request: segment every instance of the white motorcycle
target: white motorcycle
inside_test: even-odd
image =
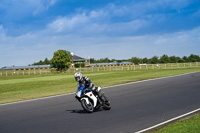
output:
[[[80,103],[81,103],[82,107],[86,112],[90,113],[94,112],[95,108],[97,110],[101,108],[101,107],[105,110],[110,110],[111,108],[110,102],[107,97],[103,94],[102,95],[100,98],[97,94],[94,94],[92,90],[89,90],[84,87],[86,86],[82,86],[75,94],[75,98],[77,98]],[[98,93],[101,89],[101,87],[98,87]]]

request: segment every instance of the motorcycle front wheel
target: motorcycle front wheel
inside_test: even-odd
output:
[[[91,113],[94,111],[94,108],[92,104],[90,102],[88,105],[85,99],[83,99],[79,102],[81,102],[82,107],[86,112]]]

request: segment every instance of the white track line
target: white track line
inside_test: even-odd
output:
[[[178,75],[165,77],[152,79],[145,80],[133,82],[123,84],[111,86],[105,87],[101,89],[113,88],[112,87],[122,86],[130,84],[142,83],[143,82],[149,81],[162,79],[174,77],[188,75],[189,74],[198,73],[200,72],[190,72],[192,73],[187,73]],[[53,98],[57,97],[70,95],[76,93],[74,92],[72,93],[64,94],[52,96],[46,97],[35,99],[28,100],[16,102],[8,103],[4,104],[0,104],[0,106],[9,105],[21,103],[29,102],[33,101],[42,100],[46,99]]]
[[[137,133],[142,133],[150,130],[161,126],[169,123],[179,119],[183,118],[192,114],[200,111],[200,107],[199,109],[197,109],[188,113],[182,115],[171,119],[166,121],[153,126],[142,130],[140,131],[134,132]]]

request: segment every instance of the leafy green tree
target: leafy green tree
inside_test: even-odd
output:
[[[141,63],[141,60],[137,57],[133,57],[129,60],[135,64],[137,64]]]
[[[178,57],[176,57],[177,62],[179,63],[183,63],[184,62],[182,58]]]
[[[33,63],[33,65],[49,65],[50,63],[50,62],[46,57],[44,61],[40,60],[39,62]]]
[[[44,63],[45,65],[50,64],[50,60],[47,59],[49,58],[45,58],[43,65]]]
[[[109,57],[107,57],[103,59],[102,62],[109,63],[111,61],[107,58]]]
[[[177,63],[178,61],[177,57],[175,56],[171,56],[169,57],[170,63]]]
[[[70,66],[72,62],[72,56],[69,51],[63,50],[58,50],[56,51],[55,51],[52,60],[51,58],[51,63],[53,66],[53,67],[57,68],[58,71],[62,71],[64,69],[68,69]]]
[[[160,63],[169,63],[170,61],[169,57],[165,54],[160,58]]]
[[[182,58],[183,62],[187,63],[185,62],[189,62],[189,60],[187,56],[185,56]]]
[[[159,63],[159,57],[155,56],[153,56],[150,60],[151,65],[152,64],[156,64]]]
[[[96,63],[97,62],[94,58],[90,58],[90,63]]]
[[[188,58],[189,61],[192,62],[199,62],[200,61],[200,57],[197,55],[191,54]]]
[[[149,63],[149,59],[145,57],[145,58],[142,59],[142,63],[147,63],[148,64]]]

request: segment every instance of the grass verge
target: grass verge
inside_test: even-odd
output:
[[[0,104],[13,102],[33,99],[50,96],[75,92],[76,90],[77,83],[75,81],[73,77],[73,73],[69,74],[39,75],[25,75],[5,76],[1,76],[0,79]],[[200,67],[191,67],[189,68],[167,69],[156,69],[134,70],[115,71],[99,72],[94,72],[96,73],[89,72],[85,72],[84,71],[83,76],[88,76],[93,82],[96,86],[101,86],[103,87],[115,85],[132,82],[138,81],[163,77],[177,75],[187,73],[200,71]]]
[[[178,121],[174,123],[170,124],[165,127],[160,129],[157,131],[153,131],[150,133],[200,133],[200,113],[197,114],[192,117],[188,119]]]

